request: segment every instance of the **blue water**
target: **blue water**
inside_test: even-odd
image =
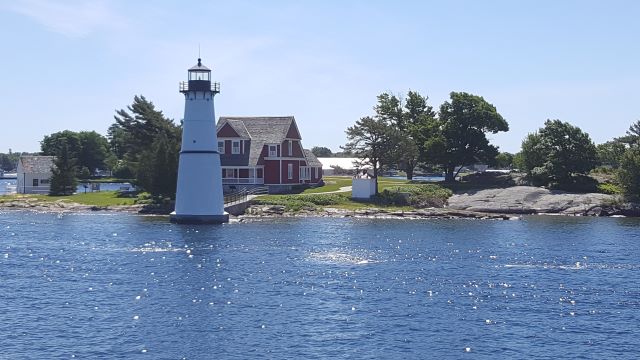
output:
[[[322,218],[269,220],[213,226],[183,226],[168,223],[166,218],[113,214],[80,214],[70,215],[0,212],[0,356],[12,359],[88,358],[211,359],[394,359],[457,358],[482,359],[509,358],[637,358],[640,343],[640,223],[637,219],[609,218],[527,217],[520,221],[327,219]]]
[[[16,184],[16,180],[14,179],[0,179],[0,195],[6,194],[10,193],[9,186],[15,186]]]

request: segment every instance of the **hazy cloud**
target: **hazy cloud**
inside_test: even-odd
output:
[[[71,37],[85,37],[97,30],[108,28],[122,28],[125,24],[124,18],[115,12],[112,7],[112,4],[105,1],[49,0],[19,0],[3,6],[6,9],[28,17],[34,20],[44,26],[51,31]]]

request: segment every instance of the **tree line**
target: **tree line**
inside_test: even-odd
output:
[[[45,136],[41,143],[41,155],[56,155],[54,172],[51,181],[51,194],[56,195],[70,194],[75,190],[76,178],[86,179],[96,174],[96,169],[109,169],[116,178],[130,179],[135,186],[155,197],[175,197],[178,161],[182,131],[181,125],[168,118],[142,95],[134,97],[133,103],[124,109],[117,110],[114,116],[114,123],[110,126],[106,137],[93,131],[74,132],[66,130]]]
[[[343,149],[352,153],[373,169],[373,175],[376,179],[382,167],[396,167],[405,172],[408,179],[412,180],[414,171],[419,164],[439,167],[445,174],[445,181],[453,181],[462,166],[480,163],[494,162],[499,148],[489,143],[486,134],[508,131],[508,123],[497,111],[495,107],[479,96],[463,92],[450,92],[450,100],[443,103],[437,113],[428,102],[428,98],[414,91],[409,91],[405,99],[388,93],[379,94],[374,110],[376,115],[359,118],[354,126],[349,127],[346,131],[348,141]]]
[[[416,167],[435,168],[445,173],[445,181],[455,181],[460,170],[466,165],[485,164],[499,168],[516,168],[526,173],[526,180],[532,185],[576,191],[596,191],[598,183],[588,174],[597,167],[614,174],[614,183],[626,196],[640,197],[640,121],[633,123],[625,135],[596,146],[587,133],[569,123],[558,120],[547,120],[539,130],[526,136],[522,142],[521,151],[515,154],[500,152],[497,146],[490,144],[486,135],[509,131],[509,125],[492,104],[486,101],[483,97],[463,92],[451,92],[449,100],[441,104],[437,112],[428,103],[428,97],[410,90],[404,98],[387,93],[380,94],[374,107],[374,115],[362,117],[346,130],[347,142],[342,149],[361,159],[362,164],[372,167],[375,179],[382,169],[393,168],[404,171],[410,181]]]
[[[17,166],[20,156],[27,155],[36,155],[26,152],[12,152],[10,148],[8,153],[0,153],[0,170],[7,171],[15,171],[17,168]]]

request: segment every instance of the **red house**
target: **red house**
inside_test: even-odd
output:
[[[220,156],[223,174],[222,179],[225,188],[238,185],[252,185],[269,186],[269,192],[288,192],[294,185],[307,184],[311,185],[320,183],[322,176],[322,165],[312,153],[302,147],[301,136],[293,116],[287,117],[220,117],[217,126],[218,149]]]

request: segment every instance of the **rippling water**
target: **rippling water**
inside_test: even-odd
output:
[[[636,358],[640,344],[640,222],[634,219],[612,218],[527,217],[520,221],[321,219],[283,219],[198,227],[169,224],[165,218],[112,214],[78,214],[70,215],[0,212],[0,358],[151,358],[155,359],[302,358],[414,359],[431,358]]]

